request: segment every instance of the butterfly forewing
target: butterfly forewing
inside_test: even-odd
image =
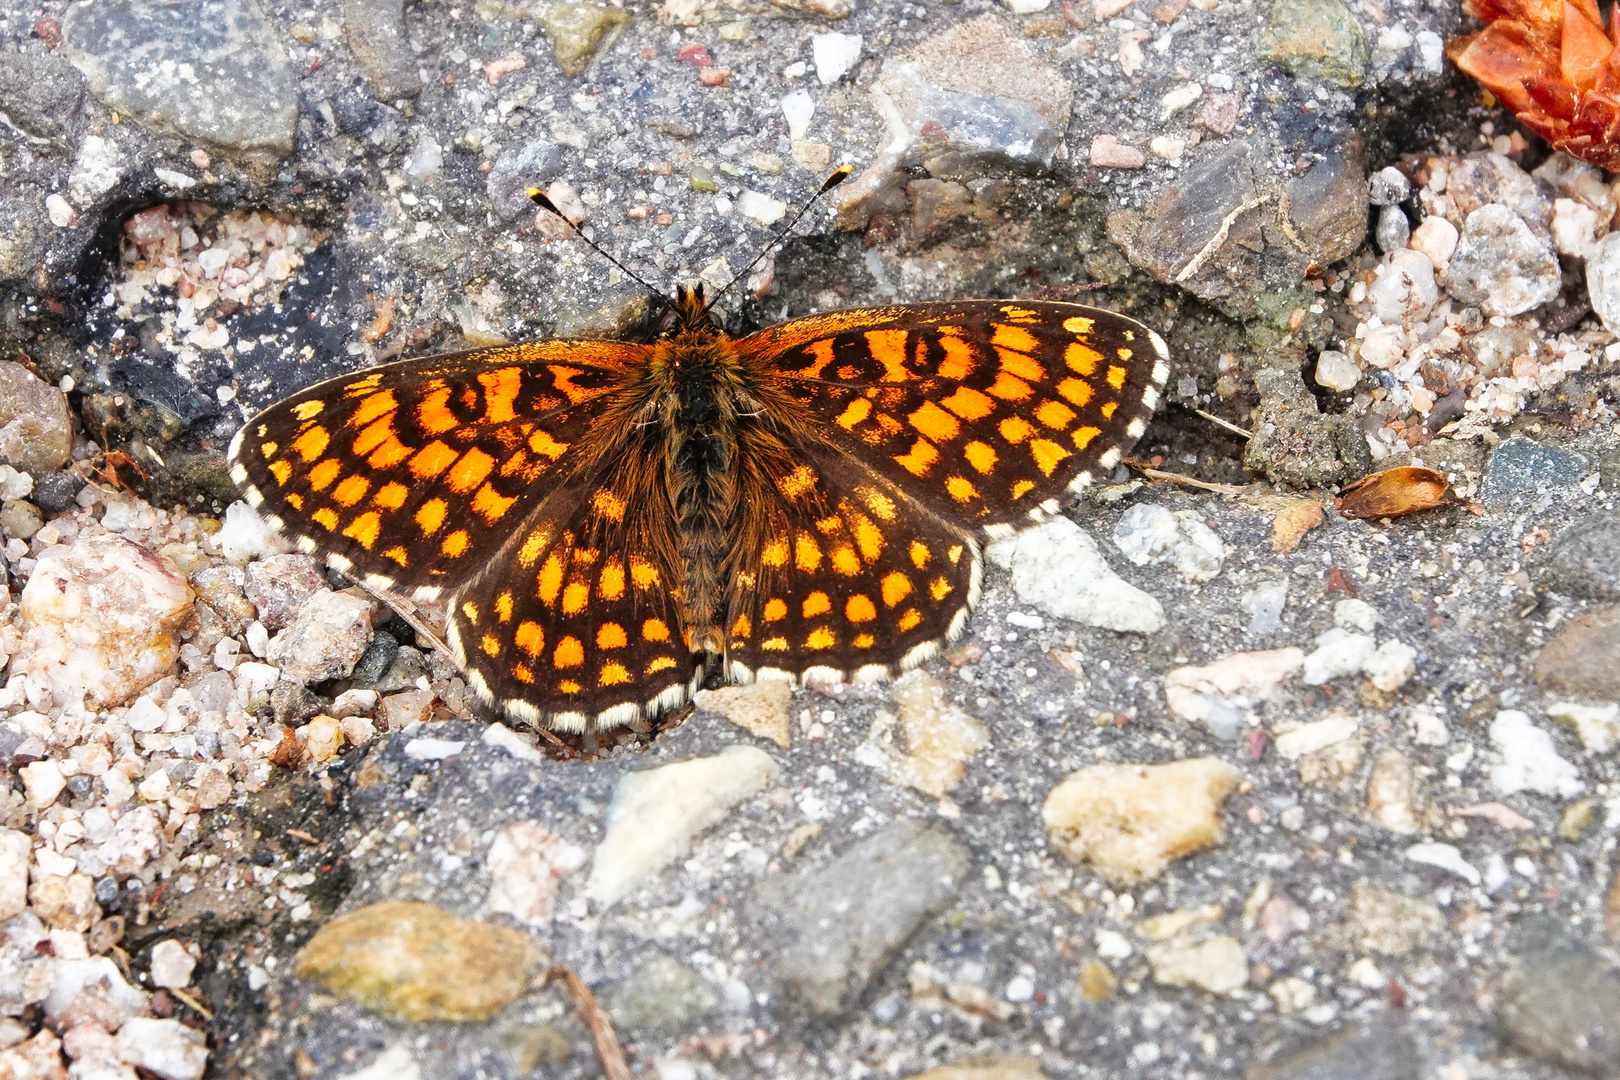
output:
[[[339,568],[380,587],[406,586],[419,601],[445,596],[474,573],[532,508],[528,494],[554,479],[571,446],[586,436],[607,395],[644,361],[650,347],[606,342],[550,342],[489,349],[395,363],[316,384],[266,410],[246,424],[230,448],[231,473],[251,504]]]
[[[738,351],[759,360],[837,445],[946,519],[985,529],[990,537],[1057,511],[1061,499],[1112,469],[1143,432],[1169,374],[1165,345],[1151,329],[1115,313],[1068,303],[1025,301],[968,301],[853,310],[796,320],[739,340]]]

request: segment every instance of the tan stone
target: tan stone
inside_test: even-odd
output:
[[[1209,757],[1156,765],[1099,764],[1072,773],[1049,793],[1041,812],[1051,843],[1072,861],[1091,864],[1099,876],[1124,886],[1157,876],[1171,860],[1219,842],[1221,836],[1220,805],[1239,783],[1239,770],[1220,759]]]
[[[1248,980],[1248,968],[1245,954],[1240,941],[1229,935],[1217,934],[1201,938],[1190,935],[1182,935],[1165,942],[1151,945],[1145,950],[1156,982],[1170,986],[1193,986],[1211,993],[1231,994],[1245,986]]]
[[[911,1075],[907,1080],[1047,1080],[1047,1076],[1040,1067],[1038,1059],[1031,1057],[1011,1057],[995,1056],[971,1059]]]
[[[771,740],[784,749],[791,747],[791,723],[789,714],[792,686],[788,682],[772,680],[743,686],[733,686],[699,692],[695,700],[700,709],[716,713],[757,737]]]
[[[322,983],[330,992],[395,1019],[415,1023],[449,1021],[482,1021],[494,1016],[524,992],[532,973],[545,962],[545,954],[520,931],[490,923],[460,918],[428,903],[391,901],[375,904],[336,918],[321,929],[298,954],[296,975]]]
[[[912,671],[896,682],[892,691],[899,713],[898,719],[885,712],[879,712],[865,741],[857,751],[856,760],[882,770],[893,782],[909,786],[936,798],[943,797],[962,780],[969,759],[989,744],[988,730],[977,720],[947,700],[940,681],[924,672]]]

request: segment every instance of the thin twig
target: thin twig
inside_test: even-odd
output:
[[[1199,489],[1234,497],[1245,497],[1253,494],[1248,488],[1231,485],[1207,482],[1180,474],[1160,470],[1137,464],[1131,465],[1149,479],[1169,481]]]
[[[1252,439],[1252,432],[1245,429],[1204,410],[1194,409],[1195,414],[1237,435],[1246,440]]]
[[[633,1080],[610,1017],[597,1001],[592,992],[574,969],[565,965],[554,965],[548,969],[543,977],[543,983],[558,977],[564,982],[591,1034],[606,1080]]]
[[[206,1007],[194,996],[179,988],[169,987],[168,992],[198,1013],[205,1019],[212,1020],[214,1015],[212,1011]]]
[[[1231,227],[1241,215],[1269,201],[1271,196],[1265,195],[1243,203],[1225,216],[1215,234],[1175,277],[1175,283],[1181,284],[1197,274],[1207,260],[1224,245]]]
[[[454,659],[448,648],[419,615],[413,603],[387,590],[373,587],[356,578],[350,578],[359,586],[391,609],[413,629],[419,637],[424,639],[446,656]]]

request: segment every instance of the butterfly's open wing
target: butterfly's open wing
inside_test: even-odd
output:
[[[1066,303],[1037,301],[965,301],[843,311],[798,319],[744,338],[735,346],[822,426],[817,433],[945,519],[980,528],[992,538],[1058,510],[1060,500],[1113,468],[1142,434],[1169,375],[1168,352],[1161,338],[1141,323],[1113,312]]]
[[[778,677],[826,683],[887,677],[932,655],[941,641],[959,636],[980,589],[980,547],[966,528],[946,522],[880,475],[812,440],[790,444],[757,432],[740,455],[750,468],[739,480],[745,523],[734,559],[727,628],[726,675],[735,682]]]
[[[529,724],[573,732],[603,730],[653,718],[686,702],[703,667],[695,658],[674,597],[679,571],[670,569],[669,553],[675,546],[668,500],[656,491],[657,473],[638,455],[623,455],[585,484],[567,486],[548,496],[449,602],[446,640],[480,699]]]
[[[399,589],[420,602],[445,596],[483,567],[481,555],[495,549],[533,508],[533,493],[566,478],[569,451],[649,352],[648,345],[558,341],[493,348],[399,362],[315,384],[269,408],[245,424],[228,451],[232,477],[254,507],[296,538],[304,551],[321,551],[330,564],[374,586]]]

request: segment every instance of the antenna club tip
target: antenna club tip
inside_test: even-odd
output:
[[[526,196],[538,206],[560,217],[564,216],[542,189],[538,187],[532,186],[526,189]]]
[[[853,172],[853,166],[847,163],[838,167],[824,182],[821,189],[822,193],[845,181]]]

